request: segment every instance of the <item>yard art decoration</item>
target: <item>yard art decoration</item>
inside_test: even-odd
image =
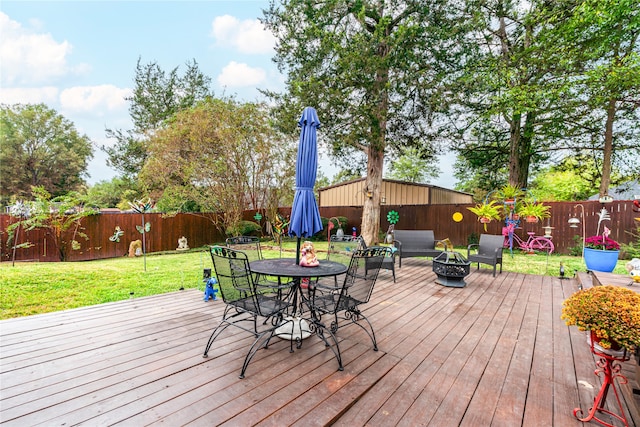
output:
[[[631,286],[635,283],[640,283],[640,259],[638,258],[634,258],[626,264],[625,267],[629,274],[632,280],[630,284]]]
[[[151,226],[148,222],[145,224],[144,214],[151,211],[155,205],[149,197],[145,200],[136,200],[133,202],[129,202],[129,204],[133,210],[141,214],[142,216],[142,225],[140,226],[136,225],[136,229],[142,234],[142,249],[144,261],[144,271],[146,271],[146,233],[150,231]]]
[[[217,300],[217,297],[218,289],[215,288],[215,285],[218,283],[216,278],[212,277],[208,277],[210,278],[204,279],[204,280],[206,284],[205,288],[204,297],[204,301],[209,301],[210,299]]]
[[[387,221],[391,224],[397,224],[399,221],[399,213],[393,210],[387,213]]]
[[[390,224],[385,239],[386,243],[391,244],[393,243],[394,239],[394,232],[395,226],[399,221],[399,213],[393,210],[388,212],[387,216],[387,220]]]
[[[139,233],[144,234],[145,232],[149,232],[151,228],[151,224],[148,222],[147,221],[144,225],[144,227],[137,225],[136,224],[136,229],[137,229]]]
[[[453,221],[456,222],[461,222],[463,219],[463,214],[460,212],[455,212],[452,216]]]
[[[273,231],[276,237],[278,244],[281,244],[282,235],[285,233],[286,229],[289,224],[289,221],[279,214],[277,214],[274,220],[273,225]]]
[[[108,238],[112,242],[120,242],[120,236],[121,238],[124,234],[124,231],[118,226],[116,226],[115,229],[114,234]]]
[[[178,248],[177,246],[176,250],[187,250],[189,249],[188,242],[187,238],[185,236],[181,236],[178,240]]]

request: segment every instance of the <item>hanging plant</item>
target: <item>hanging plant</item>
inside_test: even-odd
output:
[[[493,220],[497,220],[501,219],[502,206],[497,204],[496,200],[491,200],[491,201],[479,204],[474,207],[466,208],[478,216],[479,221],[484,224],[485,231],[487,231],[486,224]]]
[[[540,202],[536,203],[537,202],[527,201],[522,206],[518,208],[518,214],[526,219],[527,222],[538,222],[538,221],[551,216],[550,211],[551,207]]]

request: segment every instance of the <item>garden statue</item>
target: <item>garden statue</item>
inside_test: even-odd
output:
[[[182,237],[178,239],[178,248],[177,246],[176,250],[187,250],[189,249],[188,242],[185,236],[182,236]]]
[[[217,296],[216,295],[218,291],[219,290],[214,287],[218,283],[216,278],[212,277],[209,277],[204,279],[206,283],[204,294],[204,301],[209,301],[210,299],[217,300]]]
[[[302,246],[301,251],[302,256],[300,261],[300,265],[307,267],[314,267],[319,265],[319,262],[317,258],[313,244],[309,241],[305,241]]]
[[[138,256],[142,255],[142,241],[138,239],[138,240],[133,241],[130,243],[128,255],[130,257]]]
[[[640,259],[638,258],[633,258],[632,260],[627,263],[625,267],[629,273],[630,277],[631,275],[632,280],[631,284],[636,283],[640,283]]]

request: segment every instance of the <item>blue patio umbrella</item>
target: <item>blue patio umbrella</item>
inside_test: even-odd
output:
[[[316,180],[318,159],[317,152],[317,129],[320,125],[316,110],[306,106],[297,125],[301,127],[296,165],[296,185],[289,226],[289,235],[297,237],[296,263],[300,262],[300,242],[302,237],[310,237],[323,229],[321,219],[313,190]]]

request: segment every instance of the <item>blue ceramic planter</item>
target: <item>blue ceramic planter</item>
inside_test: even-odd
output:
[[[587,269],[591,271],[606,272],[612,272],[614,269],[617,263],[619,251],[607,251],[588,248],[584,248],[584,258]]]

